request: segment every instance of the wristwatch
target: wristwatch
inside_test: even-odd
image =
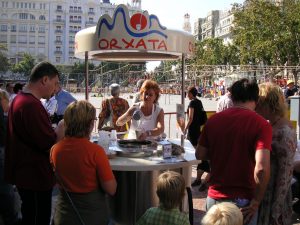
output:
[[[146,132],[147,136],[152,136],[152,134],[150,130],[149,130]]]

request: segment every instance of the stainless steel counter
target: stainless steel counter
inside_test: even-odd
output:
[[[117,157],[110,160],[110,163],[115,175],[118,185],[117,192],[115,196],[110,199],[109,203],[112,217],[116,224],[125,225],[134,225],[148,208],[158,205],[158,199],[156,195],[156,180],[160,173],[164,172],[166,170],[174,170],[180,173],[185,177],[186,185],[190,187],[191,181],[191,166],[200,162],[195,159],[195,150],[189,141],[185,140],[184,146],[185,152],[179,159],[164,160],[159,157],[153,156],[145,158],[135,158]],[[184,199],[182,207],[182,211],[188,211],[187,203],[187,199]],[[175,139],[170,141],[176,144],[180,144],[180,140]]]

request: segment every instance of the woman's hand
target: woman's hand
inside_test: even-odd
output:
[[[137,138],[139,140],[145,140],[147,137],[148,136],[146,132],[144,132],[140,134]]]

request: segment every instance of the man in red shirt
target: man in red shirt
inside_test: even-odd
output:
[[[57,140],[57,133],[53,129],[48,115],[40,100],[42,98],[49,99],[54,92],[55,88],[59,81],[59,72],[53,65],[47,62],[41,62],[32,69],[29,82],[22,92],[17,95],[11,104],[8,116],[8,124],[5,155],[5,178],[8,183],[16,185],[22,201],[21,212],[22,210],[22,225],[49,225],[51,213],[51,201],[52,189],[55,183],[54,175],[49,160],[49,152],[51,147]]]
[[[272,129],[270,123],[255,112],[256,103],[258,99],[259,89],[257,84],[246,79],[242,79],[234,83],[231,90],[232,98],[234,105],[233,107],[214,115],[208,120],[200,138],[196,151],[196,159],[210,159],[211,171],[210,185],[209,187],[207,201],[207,210],[213,205],[223,201],[231,201],[236,203],[242,210],[244,217],[244,224],[256,224],[258,207],[263,197],[269,179],[270,169],[270,155],[272,136]]]

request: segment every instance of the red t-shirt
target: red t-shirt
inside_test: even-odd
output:
[[[256,113],[250,110],[234,107],[214,115],[208,120],[200,138],[199,144],[207,148],[208,150],[208,157],[210,161],[211,169],[210,188],[209,186],[208,196],[215,199],[228,198],[226,199],[243,198],[252,199],[255,187],[254,177],[255,157],[255,151],[265,149],[271,150],[272,134],[272,127],[265,119]]]
[[[102,147],[96,144],[92,143],[86,138],[67,137],[62,140],[53,146],[51,150],[50,161],[52,162],[59,177],[62,180],[65,187],[68,191],[78,193],[87,193],[99,189],[100,181],[106,182],[114,179],[114,176],[110,166],[109,161]]]

